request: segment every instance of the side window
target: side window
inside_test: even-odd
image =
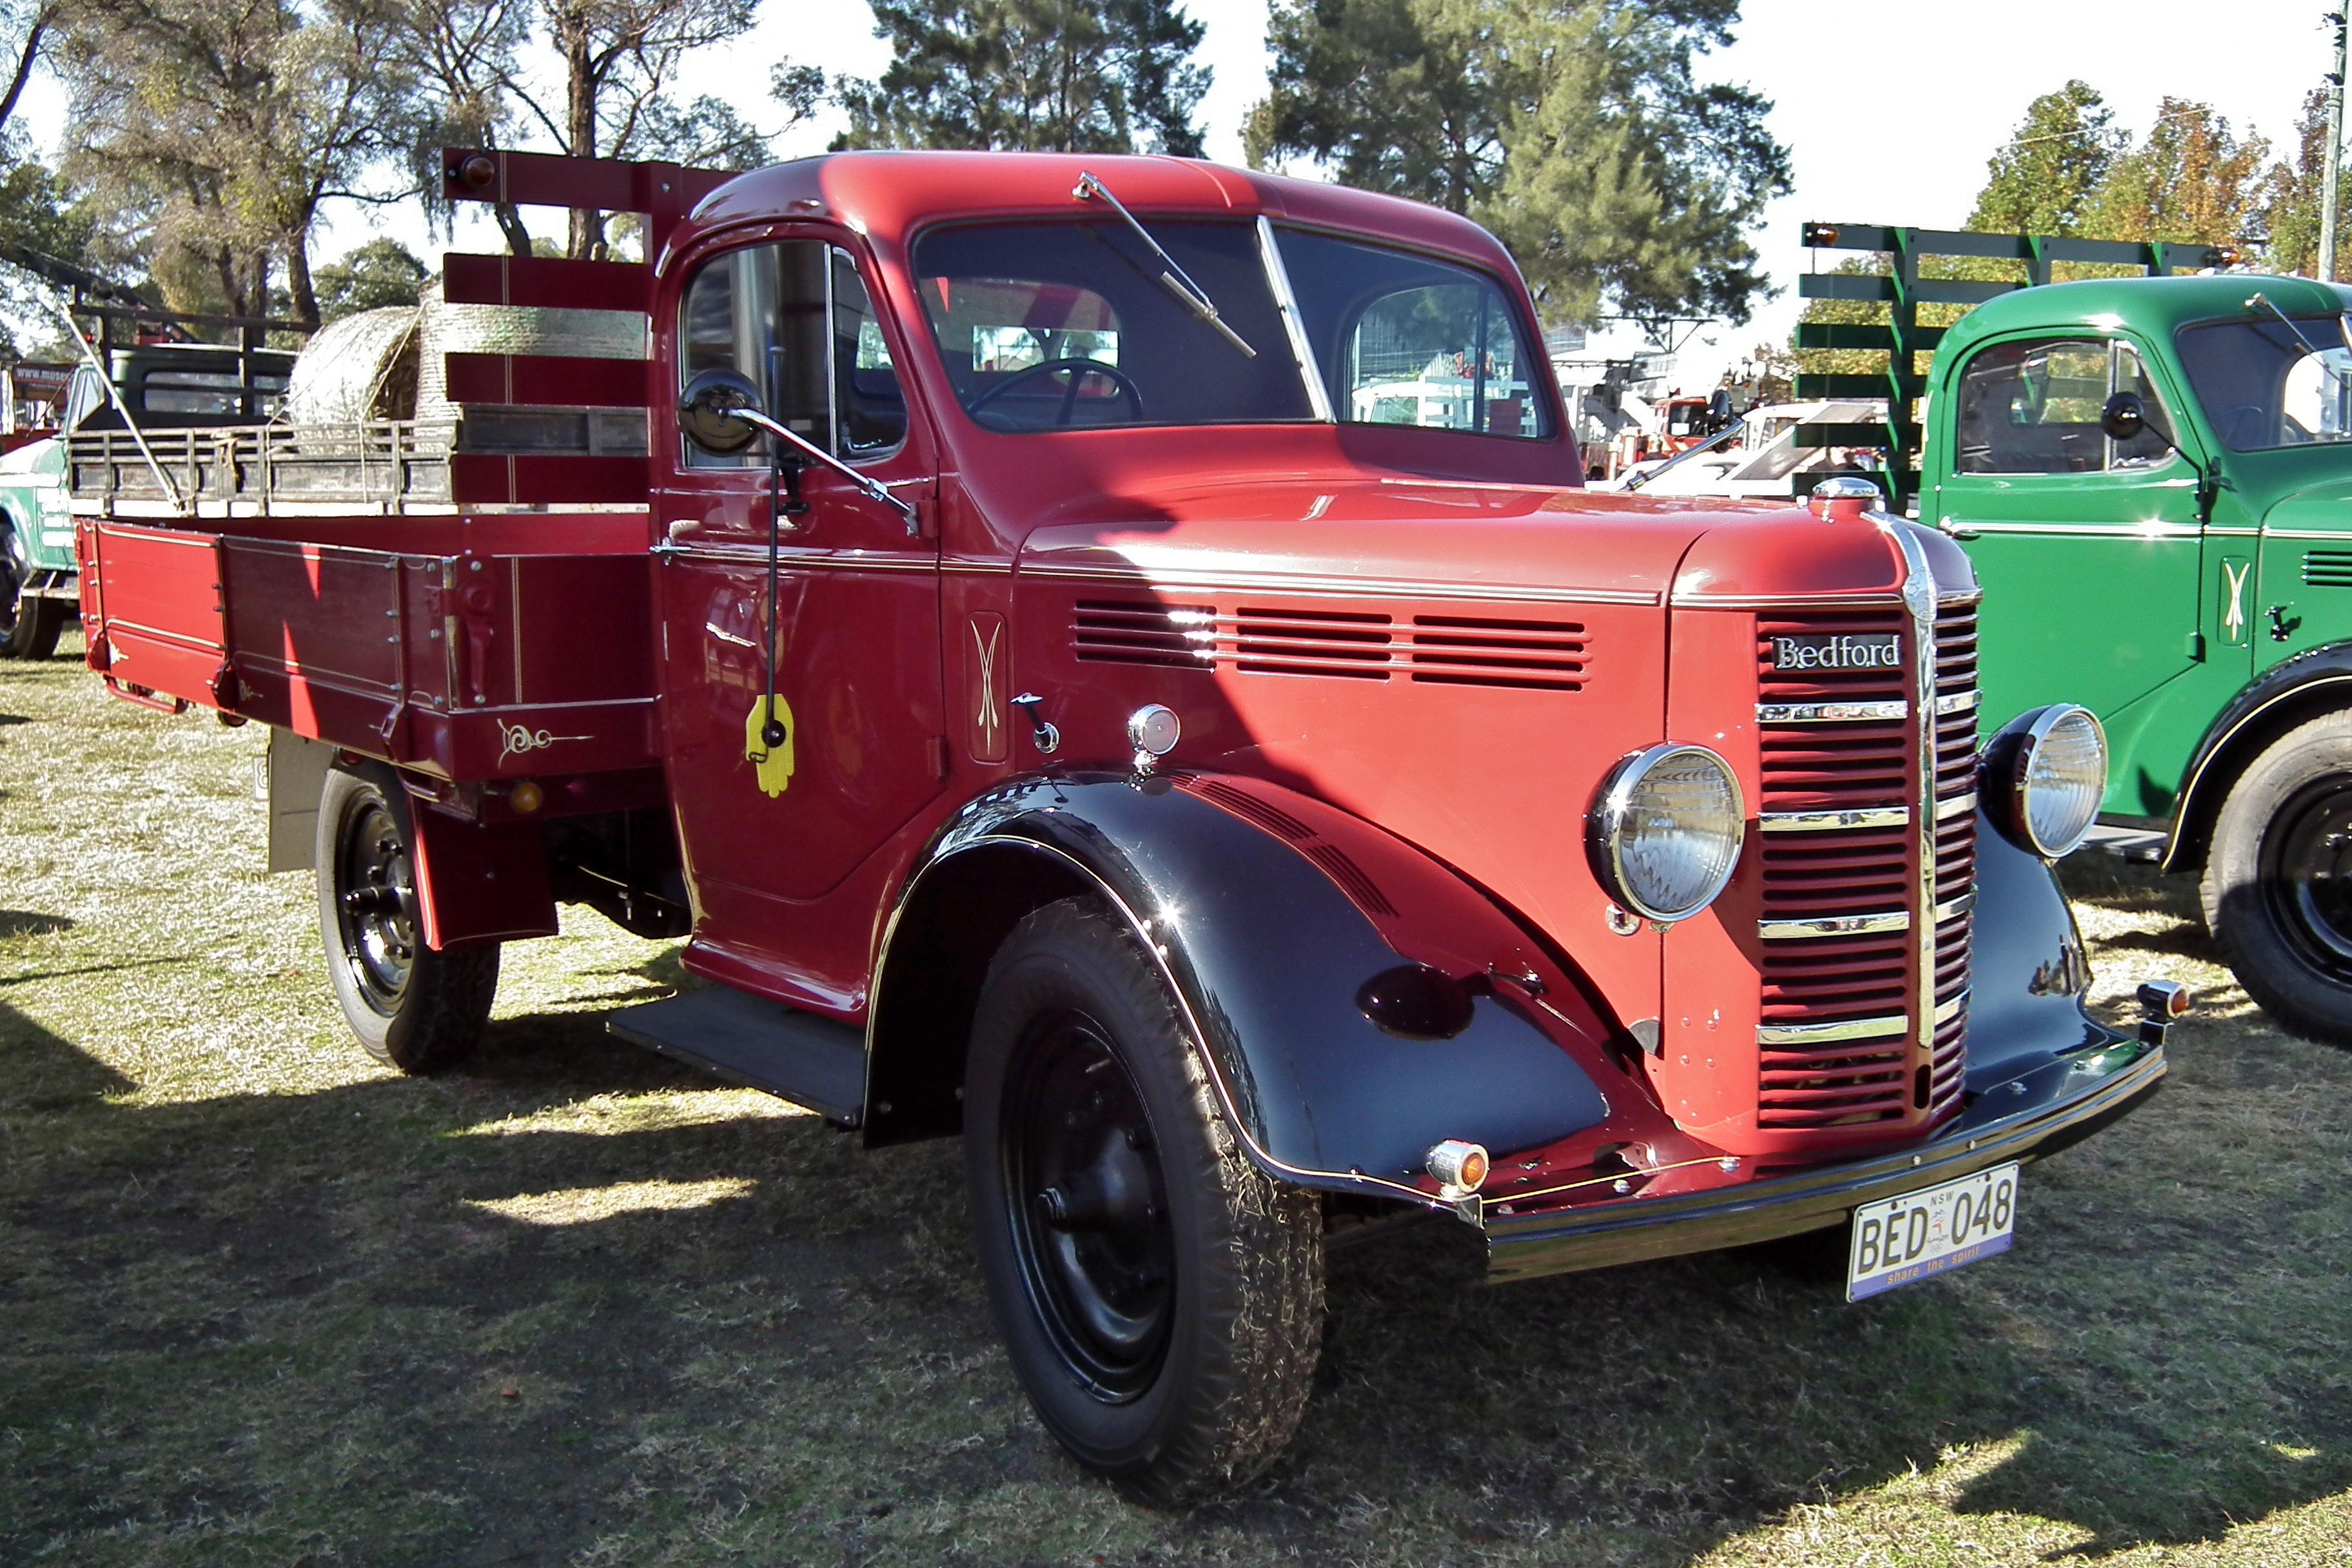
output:
[[[2159,466],[2171,455],[2158,433],[2171,428],[2149,376],[2132,345],[2102,339],[2045,339],[1995,344],[1979,352],[1962,373],[1957,393],[1954,468],[1961,474],[2049,474],[2095,472]],[[2099,426],[2106,397],[2117,390],[2138,394],[2148,408],[2150,429],[2128,443],[2110,443]]]
[[[1378,299],[1362,310],[1349,342],[1346,366],[1348,399],[1339,417],[1352,422],[1408,425],[1504,436],[1535,435],[1517,335],[1499,295],[1481,280],[1410,288]]]
[[[737,371],[761,386],[766,410],[788,428],[845,458],[873,456],[895,448],[904,437],[905,413],[896,374],[868,298],[847,253],[818,241],[790,241],[730,252],[709,261],[693,276],[681,303],[678,333],[680,384],[714,367]],[[696,468],[764,468],[769,460],[764,439],[740,454],[713,455],[683,446],[686,463]]]
[[[877,455],[896,448],[904,440],[907,426],[906,407],[898,374],[876,311],[850,256],[837,248],[832,251],[833,360],[841,437],[838,454],[846,458]]]
[[[71,376],[66,406],[61,421],[61,427],[67,430],[77,429],[105,400],[104,390],[95,372],[85,365],[76,367]]]

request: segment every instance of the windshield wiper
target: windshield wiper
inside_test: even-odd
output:
[[[1072,195],[1080,201],[1098,197],[1113,208],[1165,268],[1158,280],[1197,318],[1224,337],[1246,357],[1256,358],[1256,351],[1223,321],[1213,300],[1165,250],[1139,220],[1092,174],[1082,172]]]
[[[2263,293],[2257,291],[2246,300],[2243,306],[2250,310],[2259,306],[2268,310],[2287,326],[2303,346],[2318,363],[2322,372],[2335,381],[2340,389],[2352,387],[2352,380],[2347,380],[2346,374],[2330,367],[2325,358],[2323,351],[2305,335],[2300,326]],[[2338,315],[2339,331],[2343,330],[2341,325],[2342,318]]]

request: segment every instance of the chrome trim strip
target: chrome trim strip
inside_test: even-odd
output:
[[[1857,609],[1895,607],[1902,602],[1895,595],[1876,592],[1862,594],[1768,595],[1741,595],[1696,593],[1674,595],[1672,605],[1678,608],[1740,610],[1782,609]]]
[[[1973,688],[1967,690],[1940,696],[1936,700],[1935,710],[1938,717],[1973,710],[1979,706],[1981,700],[1980,691]]]
[[[1935,1024],[1939,1026],[1958,1016],[1967,1008],[1971,993],[1965,988],[1948,1001],[1941,1004],[1935,1008],[1933,1015]]]
[[[1874,913],[1794,920],[1759,920],[1759,937],[1765,940],[1803,940],[1903,931],[1911,928],[1911,915],[1906,910]]]
[[[1971,912],[1977,899],[1977,890],[1972,888],[1949,900],[1939,902],[1934,908],[1933,918],[1936,924],[1939,925]]]
[[[1771,724],[1903,721],[1909,717],[1909,704],[1905,700],[1866,702],[1783,704],[1757,704],[1757,722]]]
[[[1798,1046],[1899,1036],[1908,1029],[1911,1020],[1907,1014],[1856,1020],[1816,1024],[1780,1025],[1759,1025],[1756,1037],[1759,1046]]]
[[[1310,597],[1391,599],[1416,596],[1512,602],[1658,605],[1662,595],[1653,592],[1438,582],[1430,580],[1343,579],[1335,574],[1225,573],[1151,567],[1123,571],[1105,567],[1060,565],[1025,562],[1017,566],[1019,575],[1115,584],[1150,589],[1231,589]]]
[[[1909,826],[1911,816],[1910,807],[1899,805],[1867,809],[1759,813],[1758,822],[1759,832],[1802,832]]]
[[[1972,521],[1956,518],[1947,519],[1952,527],[2013,535],[2072,536],[2144,539],[2156,542],[2193,540],[2201,537],[2203,531],[2194,525],[2178,524],[2063,525],[2026,522],[2000,522]],[[2310,537],[2343,537],[2339,535],[2314,534]]]
[[[1934,819],[1938,822],[1972,814],[1978,806],[1979,797],[1974,789],[1961,795],[1937,801],[1934,811]]]

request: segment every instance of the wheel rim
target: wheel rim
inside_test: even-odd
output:
[[[2327,778],[2306,784],[2284,804],[2263,836],[2260,884],[2272,922],[2305,965],[2336,984],[2352,986],[2352,780]]]
[[[1035,1020],[1018,1052],[1003,1110],[1003,1202],[1030,1305],[1067,1370],[1096,1397],[1113,1404],[1130,1400],[1150,1387],[1164,1356],[1174,1297],[1174,1247],[1156,1142],[1139,1097],[1098,1025],[1078,1014],[1064,1012]]]
[[[342,833],[336,868],[337,923],[342,958],[361,996],[379,1014],[389,1016],[395,1011],[407,987],[415,957],[415,888],[411,863],[396,825],[383,802],[369,800],[352,814]]]

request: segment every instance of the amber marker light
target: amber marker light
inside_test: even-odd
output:
[[[1433,1146],[1426,1154],[1425,1169],[1449,1194],[1469,1193],[1482,1186],[1492,1167],[1486,1149],[1477,1143],[1456,1140],[1445,1140]]]
[[[541,807],[544,799],[542,788],[533,781],[525,780],[515,784],[510,792],[509,803],[513,810],[520,815],[534,815]]]

